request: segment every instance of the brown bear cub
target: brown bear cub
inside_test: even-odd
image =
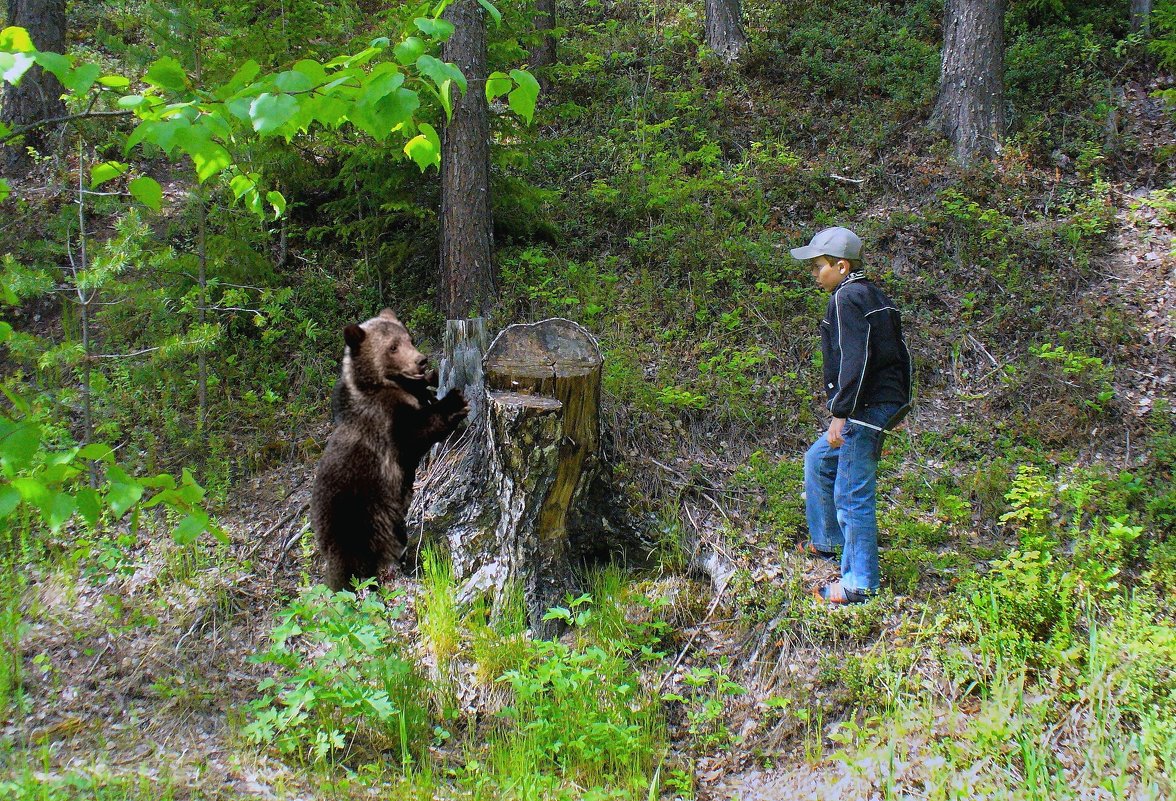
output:
[[[468,413],[467,405],[460,391],[452,391],[439,401],[428,385],[432,377],[427,360],[415,347],[408,331],[391,310],[385,309],[376,317],[358,325],[348,325],[343,332],[346,345],[341,376],[333,397],[335,424],[317,469],[311,503],[311,519],[326,566],[325,581],[334,592],[347,587],[353,579],[373,578],[403,556],[408,541],[405,522],[417,466],[429,448],[455,430]]]

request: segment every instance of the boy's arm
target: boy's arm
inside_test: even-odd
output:
[[[835,296],[840,356],[837,383],[837,391],[828,404],[834,418],[848,418],[857,404],[868,363],[870,325],[859,302],[843,290]]]

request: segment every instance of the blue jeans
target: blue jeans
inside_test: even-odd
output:
[[[862,424],[867,423],[878,428],[884,425],[899,408],[899,404],[870,404],[858,410],[846,423],[842,435],[844,442],[839,448],[831,448],[824,434],[810,447],[805,456],[805,492],[807,521],[812,543],[817,549],[828,552],[841,552],[842,587],[865,594],[877,591],[880,583],[876,513],[876,448],[881,431]]]

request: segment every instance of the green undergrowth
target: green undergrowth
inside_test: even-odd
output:
[[[562,639],[532,639],[526,632],[524,609],[518,590],[508,590],[492,614],[484,601],[462,607],[454,606],[452,570],[435,551],[425,551],[426,578],[418,604],[418,625],[436,667],[426,676],[411,657],[407,633],[394,623],[400,612],[397,599],[365,586],[354,592],[329,593],[320,586],[305,590],[287,608],[273,634],[273,646],[256,660],[274,674],[258,688],[262,695],[249,706],[243,737],[321,775],[377,775],[390,768],[405,792],[424,792],[439,782],[454,785],[478,798],[578,798],[588,787],[597,797],[646,798],[667,752],[666,729],[656,694],[651,696],[641,665],[665,656],[657,647],[666,626],[654,613],[659,604],[638,593],[616,568],[588,577],[589,593],[549,612],[571,629]],[[480,695],[498,699],[497,710],[482,720],[454,707],[453,675],[473,675]]]

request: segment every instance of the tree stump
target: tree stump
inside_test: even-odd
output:
[[[472,410],[470,428],[438,454],[421,476],[408,519],[423,540],[437,539],[447,542],[459,588],[459,599],[465,601],[485,592],[499,609],[510,583],[521,585],[532,630],[542,637],[553,634],[558,626],[541,618],[575,586],[571,565],[578,504],[584,501],[600,463],[599,397],[602,359],[595,339],[578,324],[558,318],[531,324],[511,325],[495,338],[478,370],[469,369],[469,352],[459,360],[456,346],[478,340],[452,326],[453,342],[447,332],[447,358],[442,364],[442,386],[447,386],[446,364],[465,363],[464,376],[470,380],[484,372],[484,386],[468,381],[463,388]]]

